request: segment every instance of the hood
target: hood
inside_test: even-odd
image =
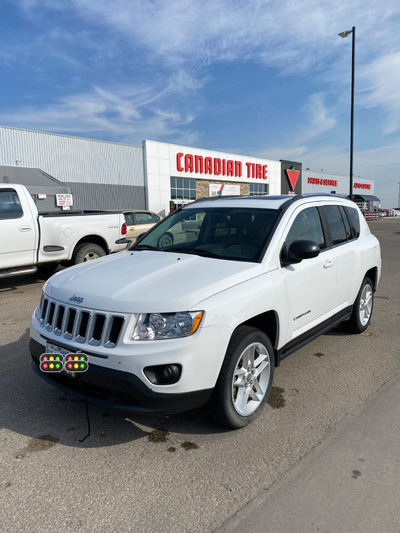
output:
[[[263,273],[262,266],[258,263],[223,260],[194,255],[143,250],[122,252],[101,258],[66,269],[52,276],[46,284],[45,291],[50,297],[62,302],[78,304],[85,308],[124,313],[169,312],[196,310],[202,300]]]

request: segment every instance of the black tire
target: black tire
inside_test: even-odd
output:
[[[350,319],[343,323],[345,330],[351,333],[361,333],[365,331],[369,325],[371,318],[373,309],[374,297],[374,291],[373,284],[369,277],[364,278],[364,279],[359,292],[355,301]]]
[[[216,421],[232,429],[239,429],[251,422],[260,414],[271,390],[273,378],[275,362],[273,347],[267,335],[260,330],[249,326],[240,326],[234,333],[229,344],[217,382],[208,404],[209,413]],[[245,370],[244,362],[247,357],[247,364]],[[253,364],[250,363],[253,357]]]
[[[157,242],[157,246],[162,249],[167,248],[173,245],[174,242],[172,233],[166,232],[159,238]]]
[[[106,255],[105,250],[100,246],[94,243],[82,243],[77,245],[75,249],[71,260],[71,264],[74,265],[91,260],[93,260]]]

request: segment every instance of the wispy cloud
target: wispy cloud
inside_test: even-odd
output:
[[[363,67],[361,75],[361,81],[364,91],[360,102],[369,107],[375,107],[380,106],[387,112],[387,118],[384,125],[383,133],[388,134],[397,130],[400,126],[400,51],[396,51],[388,54],[372,62],[368,67]]]
[[[111,87],[107,90],[95,86],[92,91],[62,98],[59,102],[39,107],[26,106],[16,111],[0,114],[0,119],[2,123],[24,128],[41,129],[47,131],[59,131],[60,125],[65,133],[75,134],[78,130],[81,135],[107,135],[115,140],[120,140],[137,144],[144,138],[158,139],[168,134],[181,141],[186,138],[192,142],[198,138],[197,134],[187,130],[187,126],[192,122],[193,116],[189,114],[183,114],[172,107],[163,107],[155,103],[159,100],[162,105],[162,99],[160,95],[173,89],[171,84],[169,88],[158,91],[157,87],[137,87],[117,86]]]
[[[323,58],[335,55],[339,46],[339,38],[334,45],[331,37],[354,23],[360,26],[359,42],[370,57],[377,39],[384,39],[388,47],[397,43],[397,32],[390,30],[400,13],[400,6],[396,0],[386,0],[383,5],[357,0],[350,3],[343,0],[328,0],[322,3],[316,0],[251,0],[244,2],[240,0],[155,0],[149,1],[115,0],[111,3],[107,0],[73,0],[66,2],[59,0],[20,0],[21,7],[34,18],[37,10],[74,12],[77,16],[97,27],[106,28],[135,47],[139,44],[150,52],[149,56],[158,57],[169,63],[185,62],[194,63],[250,59],[283,69],[288,67],[306,69],[316,64]]]
[[[308,124],[302,136],[302,143],[307,139],[310,139],[320,134],[333,128],[336,124],[336,120],[331,111],[326,106],[324,102],[323,95],[319,93],[314,93],[309,98],[306,108],[306,120]]]

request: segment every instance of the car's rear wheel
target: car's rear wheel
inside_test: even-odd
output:
[[[370,322],[373,310],[374,296],[373,282],[367,276],[363,281],[352,310],[352,314],[349,320],[344,323],[344,326],[346,330],[352,333],[361,333],[366,330]]]
[[[77,245],[74,252],[71,262],[72,265],[75,265],[84,262],[90,261],[106,255],[105,250],[100,246],[94,243],[82,243]]]
[[[212,417],[220,423],[234,429],[240,428],[245,426],[259,415],[271,389],[274,370],[274,351],[268,336],[260,330],[249,326],[240,326],[233,335],[228,347],[222,367],[212,396],[208,406]]]

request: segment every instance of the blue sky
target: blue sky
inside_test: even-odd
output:
[[[384,207],[397,206],[400,176],[400,5],[398,0],[364,1],[282,0],[0,0],[0,78],[2,82],[0,104],[0,125],[141,145],[143,138],[274,159],[296,160],[315,171],[349,174],[351,38],[341,39],[337,34],[356,25],[356,74],[354,152],[354,176],[375,180],[375,194],[381,198]]]

